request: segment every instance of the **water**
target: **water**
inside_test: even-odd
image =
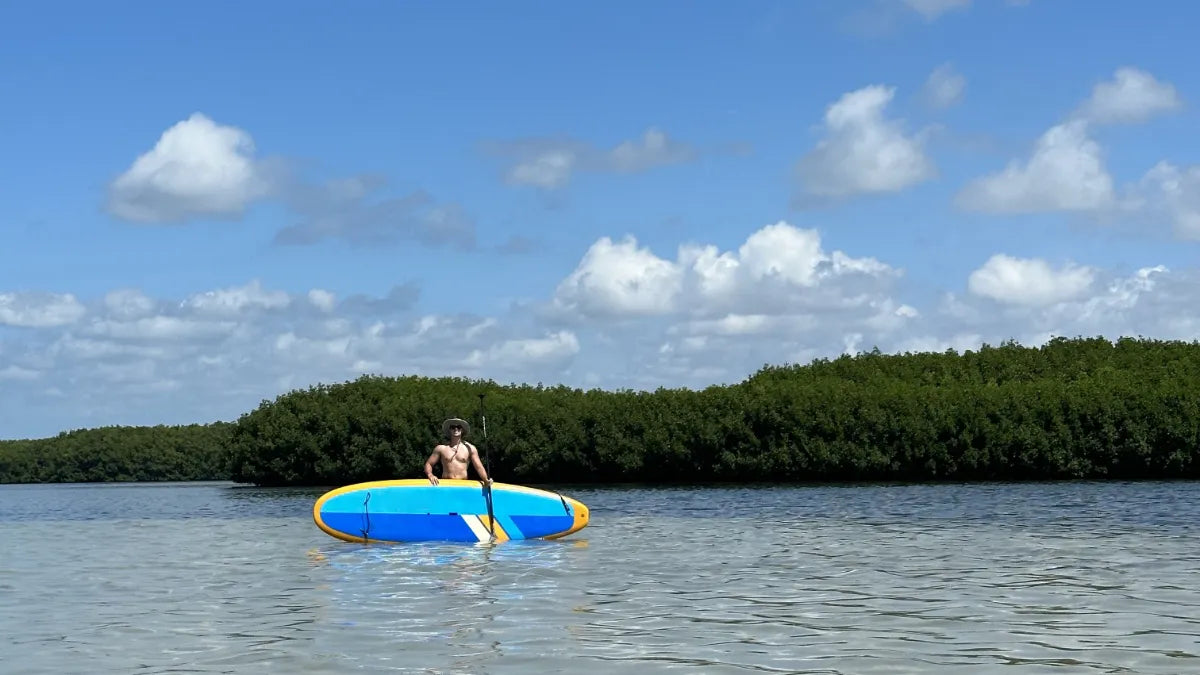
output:
[[[376,673],[669,672],[906,673],[1167,673],[1200,672],[1199,485],[1191,483],[1082,483],[1078,484],[667,489],[563,488],[592,507],[592,525],[561,541],[485,544],[355,545],[329,538],[311,523],[310,508],[319,490],[260,489],[213,484],[0,486],[0,671],[7,673]]]

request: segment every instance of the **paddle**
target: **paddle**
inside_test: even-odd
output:
[[[483,443],[485,451],[485,467],[489,479],[491,477],[490,454],[488,449],[486,421],[484,406],[484,393],[478,394],[480,401],[480,414],[483,439]],[[488,481],[483,481],[488,512],[491,541],[495,542],[495,518],[493,508],[491,485]]]

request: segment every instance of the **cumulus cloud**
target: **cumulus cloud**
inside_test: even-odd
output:
[[[968,279],[968,288],[974,294],[1008,304],[1030,306],[1046,306],[1079,297],[1089,289],[1095,276],[1093,269],[1068,263],[1056,271],[1047,261],[1039,259],[1020,259],[1002,254],[995,254],[983,266],[971,273]]]
[[[590,247],[575,270],[559,284],[554,298],[557,305],[593,317],[630,316],[665,313],[673,307],[681,287],[681,272],[677,265],[659,258],[647,249],[639,246],[634,238],[628,237],[618,243],[605,236]]]
[[[895,88],[878,85],[872,85],[846,94],[827,108],[824,118],[825,135],[810,152],[797,162],[796,171],[799,187],[798,204],[820,202],[863,194],[897,192],[933,178],[937,173],[934,164],[925,154],[922,141],[918,136],[906,134],[901,122],[885,118],[884,111],[895,95]]]
[[[660,166],[689,162],[696,158],[696,151],[686,144],[672,140],[662,131],[656,128],[646,130],[640,139],[624,141],[609,151],[604,158],[603,164],[607,164],[614,171],[625,173],[643,172]]]
[[[777,222],[752,230],[739,245],[726,251],[704,242],[685,242],[664,258],[633,238],[601,238],[581,254],[576,268],[545,290],[545,307],[519,305],[493,314],[417,312],[418,287],[402,283],[380,297],[353,295],[341,298],[324,289],[286,292],[255,280],[187,293],[175,298],[153,298],[136,288],[115,289],[88,302],[62,295],[4,292],[0,298],[0,378],[9,413],[27,417],[39,406],[52,411],[37,422],[47,435],[72,427],[119,423],[151,424],[231,419],[277,393],[319,382],[341,382],[364,373],[483,377],[506,382],[552,382],[605,388],[698,386],[739,381],[766,363],[798,362],[878,347],[884,351],[966,349],[1010,339],[1036,345],[1056,335],[1138,335],[1200,339],[1200,272],[1149,265],[1127,274],[1084,262],[1060,262],[996,254],[960,281],[965,289],[930,304],[905,297],[901,269],[864,253],[826,250],[818,231]]]
[[[577,172],[608,173],[639,173],[665,166],[692,162],[698,158],[699,151],[689,144],[672,139],[661,129],[650,127],[637,139],[623,141],[611,148],[603,148],[581,140],[567,137],[530,138],[485,145],[485,152],[509,160],[504,172],[504,181],[510,185],[535,187],[547,190],[555,190],[567,186]]]
[[[250,203],[269,194],[271,187],[269,172],[256,158],[253,140],[246,131],[232,126],[220,125],[201,113],[195,113],[164,131],[153,148],[139,156],[130,167],[110,184],[108,207],[115,216],[136,222],[155,223],[179,222],[194,217],[238,218],[242,215]]]
[[[966,85],[966,78],[956,70],[952,64],[947,63],[938,67],[928,76],[923,89],[922,94],[927,104],[935,108],[947,108],[957,104],[962,101]]]
[[[1146,171],[1141,178],[1118,189],[1106,165],[1104,149],[1089,134],[1097,125],[1144,122],[1152,117],[1178,110],[1183,104],[1174,87],[1137,68],[1118,68],[1111,80],[1097,84],[1090,95],[1065,121],[1051,127],[1037,140],[1027,160],[1012,159],[1004,169],[969,181],[955,197],[956,204],[965,210],[997,214],[1020,214],[1058,212],[1080,213],[1098,222],[1135,226],[1148,231],[1159,229],[1162,222],[1169,225],[1177,239],[1200,240],[1200,201],[1195,196],[1200,188],[1200,166],[1181,167],[1162,160]]]
[[[712,314],[740,310],[773,313],[852,307],[884,291],[901,272],[873,258],[854,258],[841,251],[825,252],[817,230],[796,228],[784,221],[764,227],[750,235],[736,252],[719,252],[716,247],[689,245],[681,248],[680,261],[686,271],[690,293],[687,306],[692,314]]]
[[[291,302],[291,297],[286,292],[265,290],[260,281],[256,279],[243,286],[218,289],[192,295],[182,302],[182,306],[204,316],[238,316],[248,311],[286,308]]]
[[[298,176],[295,162],[284,158],[258,159],[250,133],[235,126],[221,124],[198,112],[166,129],[152,148],[137,157],[128,169],[109,184],[107,208],[117,218],[140,223],[178,223],[201,218],[239,219],[254,202],[271,200],[282,205],[293,222],[279,229],[273,242],[286,245],[311,245],[327,239],[339,239],[355,245],[374,245],[413,241],[427,246],[473,248],[477,242],[474,219],[457,203],[436,200],[428,191],[417,189],[400,196],[386,196],[387,181],[379,175],[361,175],[314,182]],[[634,167],[651,160],[654,151],[664,151],[650,140],[648,147],[633,146],[618,148],[619,165]]]
[[[0,293],[0,323],[22,327],[17,340],[0,331],[0,377],[7,391],[28,407],[54,399],[53,434],[62,428],[117,423],[172,423],[220,418],[231,419],[277,393],[316,382],[341,382],[364,373],[448,375],[551,379],[570,365],[581,346],[573,331],[534,326],[468,313],[416,315],[411,309],[419,290],[410,284],[398,285],[381,298],[354,294],[340,301],[331,292],[316,288],[294,294],[253,281],[191,293],[177,299],[153,299],[137,288],[114,289],[88,304],[71,297],[40,293]]]
[[[548,189],[557,189],[566,185],[577,165],[577,152],[564,147],[544,147],[543,149],[529,153],[529,156],[508,168],[505,174],[506,182],[512,185],[528,185]]]
[[[145,295],[141,290],[134,288],[126,288],[111,291],[105,294],[103,301],[105,308],[111,316],[122,320],[137,319],[148,315],[155,311],[156,304],[154,300]]]
[[[1066,266],[1053,274],[1042,268],[1043,281],[1025,281],[1025,286],[1043,289],[1039,302],[1005,302],[998,305],[992,297],[960,297],[949,293],[933,316],[940,333],[972,334],[993,344],[1010,337],[1024,344],[1038,345],[1055,336],[1102,335],[1112,339],[1123,336],[1150,336],[1162,339],[1200,340],[1200,312],[1188,298],[1200,290],[1200,276],[1195,269],[1173,272],[1161,264],[1142,268],[1124,277],[1109,270],[1091,268],[1086,275],[1077,269]],[[1035,261],[1023,261],[1026,266],[1036,269],[1042,266]]]
[[[739,380],[765,363],[806,362],[813,358],[879,347],[885,351],[971,349],[1012,339],[1036,346],[1057,335],[1156,335],[1185,339],[1200,338],[1200,312],[1190,298],[1200,290],[1200,275],[1195,271],[1172,272],[1163,266],[1148,266],[1126,276],[1094,265],[995,254],[964,279],[966,295],[948,293],[940,304],[924,308],[901,297],[896,281],[903,272],[876,258],[824,251],[818,232],[776,222],[751,233],[737,249],[722,251],[711,245],[688,243],[679,246],[673,258],[661,257],[632,238],[598,240],[554,291],[547,316],[554,322],[568,321],[582,348],[560,377],[600,386],[695,386]]]
[[[1013,160],[1002,171],[979,178],[969,183],[957,196],[957,203],[964,209],[993,213],[1028,213],[1046,211],[1098,211],[1116,206],[1114,183],[1105,165],[1103,153],[1098,143],[1089,137],[1087,122],[1077,120],[1053,126],[1039,138],[1034,147],[1030,158],[1024,162]]]
[[[1155,116],[1174,112],[1182,108],[1183,102],[1174,85],[1159,80],[1146,71],[1132,67],[1123,67],[1116,70],[1111,80],[1095,84],[1091,95],[1076,112],[1077,117],[1099,124],[1138,123],[1146,121]]]
[[[372,297],[365,294],[356,294],[349,296],[342,301],[338,307],[338,311],[344,316],[388,316],[410,310],[415,306],[420,298],[421,292],[420,288],[415,282],[406,282],[392,287],[384,297]]]
[[[1174,233],[1178,238],[1188,240],[1200,240],[1200,166],[1180,167],[1164,160],[1151,168],[1133,190],[1134,195],[1130,200],[1131,208],[1135,208],[1153,218],[1157,217],[1164,218],[1172,224]]]
[[[323,289],[313,289],[308,292],[307,298],[311,304],[324,312],[330,312],[334,309],[336,302],[336,295]]]
[[[580,344],[575,334],[568,330],[560,330],[541,338],[529,338],[508,340],[485,349],[473,349],[465,360],[465,365],[474,368],[479,368],[501,363],[505,368],[517,368],[531,366],[555,365],[560,366],[568,362],[580,352]]]
[[[9,292],[0,294],[0,325],[33,328],[55,327],[73,323],[84,315],[85,309],[72,293],[63,294],[44,292]]]
[[[739,311],[779,312],[784,307],[795,309],[852,305],[862,300],[863,281],[869,289],[899,275],[898,271],[872,258],[853,258],[840,251],[824,252],[817,231],[799,229],[783,221],[754,231],[736,251],[722,252],[712,245],[685,244],[679,248],[675,261],[661,258],[629,236],[617,243],[605,236],[592,245],[572,272],[558,285],[551,304],[556,311],[587,319],[605,319],[685,313],[700,316]]]
[[[175,316],[157,315],[130,320],[110,319],[94,319],[80,332],[93,337],[146,341],[169,340],[187,341],[229,336],[239,325],[232,321],[217,321]]]

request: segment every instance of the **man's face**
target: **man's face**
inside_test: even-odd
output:
[[[461,425],[454,424],[449,427],[451,437],[457,437],[461,435],[462,429]]]

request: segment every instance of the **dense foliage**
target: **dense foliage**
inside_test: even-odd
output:
[[[55,437],[35,440],[0,441],[0,483],[211,480],[226,480],[228,476],[225,454],[232,423],[215,423],[205,425],[139,427],[119,426],[64,432]]]
[[[1197,343],[1098,339],[1055,340],[1037,349],[1008,343],[965,353],[885,355],[876,352],[793,366],[766,367],[741,384],[698,391],[663,389],[653,392],[580,390],[563,387],[502,386],[464,379],[374,378],[292,392],[245,415],[233,431],[230,450],[232,478],[262,484],[337,484],[372,479],[419,476],[445,416],[472,416],[474,441],[489,455],[492,473],[500,480],[516,482],[582,482],[944,480],[1193,477],[1200,475],[1200,347]],[[477,413],[477,393],[486,393],[488,437],[484,443]]]
[[[1098,339],[1055,340],[1037,349],[1008,343],[975,351],[889,355],[874,352],[799,365],[767,366],[742,383],[699,390],[607,391],[537,386],[501,386],[492,382],[450,378],[374,377],[289,392],[246,413],[234,425],[106,429],[62,435],[52,440],[0,443],[0,481],[197,478],[220,477],[263,485],[336,485],[365,480],[420,476],[446,416],[466,417],[496,479],[508,482],[631,482],[935,480],[1200,477],[1200,344],[1136,339]],[[479,422],[479,393],[486,393],[487,438]]]

